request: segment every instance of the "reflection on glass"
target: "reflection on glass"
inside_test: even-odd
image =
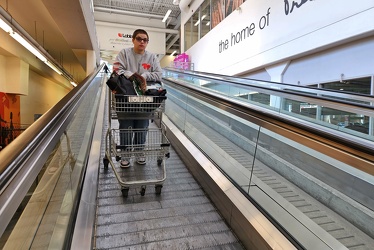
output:
[[[196,11],[192,16],[191,22],[192,20],[191,33],[191,46],[196,43],[199,39],[199,25],[200,21],[199,16],[200,12],[198,11]]]
[[[259,127],[249,123],[236,117],[232,117],[228,114],[210,105],[190,96],[183,94],[172,88],[168,87],[168,101],[165,112],[168,117],[194,142],[208,153],[209,157],[215,162],[219,162],[220,167],[234,178],[235,182],[248,189],[251,176],[253,158],[255,147],[255,142],[257,139]],[[220,148],[220,144],[224,138],[226,147],[231,147],[237,151],[230,154],[230,150]],[[238,137],[242,138],[240,144],[244,149],[238,149],[234,139]],[[241,158],[235,158],[235,154],[240,154]],[[232,140],[229,145],[227,139]]]
[[[237,79],[237,81],[244,83],[247,81],[248,85],[230,84],[224,80],[204,78],[197,76],[178,74],[170,75],[170,79],[177,79],[185,83],[199,86],[205,90],[217,93],[249,103],[293,117],[337,130],[370,140],[374,140],[373,136],[374,130],[374,116],[369,116],[366,114],[358,114],[350,112],[333,103],[331,107],[322,106],[315,103],[304,101],[307,97],[320,96],[325,97],[329,95],[329,99],[334,100],[342,100],[343,98],[336,92],[325,91],[317,88],[284,85],[277,83],[251,80]],[[361,103],[365,105],[371,105],[367,96],[364,102],[353,99],[349,93],[346,93],[344,99],[348,99],[352,103]],[[282,97],[282,93],[276,90],[286,90],[288,97],[294,95],[295,99]],[[269,87],[260,89],[255,87],[262,87],[268,85]],[[231,82],[235,79],[228,78]]]
[[[371,77],[363,77],[365,78],[360,78],[343,80],[343,79],[340,81],[321,84],[321,87],[325,89],[337,90],[355,93],[368,94],[370,94],[371,82]]]
[[[200,6],[201,12],[201,19],[200,23],[201,31],[200,39],[210,31],[211,18],[210,17],[210,1],[204,1],[204,3]]]
[[[319,199],[322,192],[317,192],[314,190],[329,190],[327,202],[334,194],[346,191],[343,184],[347,179],[351,180],[350,172],[355,173],[355,189],[356,182],[365,184],[369,178],[374,183],[373,177],[368,174],[361,172],[357,175],[357,169],[310,147],[308,143],[303,144],[293,138],[293,132],[289,137],[264,127],[261,127],[249,121],[236,116],[228,111],[220,109],[218,105],[214,106],[201,100],[178,91],[170,86],[166,85],[168,92],[168,100],[166,114],[201,151],[221,170],[235,183],[237,187],[252,198],[267,211],[271,211],[275,215],[274,219],[281,223],[284,214],[296,220],[308,218],[308,223],[302,226],[310,226],[314,234],[316,227],[325,235],[330,234],[335,238],[335,233],[330,231],[331,227],[342,228],[338,223],[332,225],[330,215],[334,213],[329,210],[334,208],[322,207]],[[275,103],[282,107],[282,113],[306,120],[315,121],[317,116],[321,117],[321,123],[337,122],[346,115],[343,111],[330,109],[311,103],[294,100],[290,98],[281,98],[271,94],[254,92],[249,89],[237,87],[215,80],[201,79],[191,76],[190,83],[200,87],[205,90],[209,90],[227,95],[237,99],[271,108],[270,103]],[[349,189],[346,195],[350,196],[353,206],[360,206],[368,197],[366,193],[360,197]],[[356,225],[343,222],[348,231],[357,230]],[[289,220],[281,225],[288,230]],[[364,232],[362,236],[371,239]],[[336,239],[344,243],[338,235]],[[331,206],[328,201],[325,206]],[[352,217],[345,218],[352,221]],[[339,170],[344,167],[344,171]],[[330,174],[325,174],[325,170]]]
[[[9,237],[6,242],[4,249],[19,249],[23,246],[29,246],[29,248],[38,247],[48,247],[51,238],[60,215],[62,202],[57,196],[62,194],[58,194],[54,191],[58,190],[63,192],[68,184],[76,160],[71,150],[71,146],[69,137],[66,132],[58,143],[48,159],[42,170],[35,181],[33,186],[28,193],[19,209],[20,215],[19,219],[10,233]],[[28,229],[26,232],[24,228]]]
[[[185,50],[187,50],[193,45],[192,42],[192,35],[193,37],[192,30],[192,18],[190,18],[184,25],[184,42]]]
[[[64,249],[65,239],[69,236],[71,224],[70,223],[74,215],[74,203],[81,187],[79,185],[82,174],[84,170],[84,163],[90,148],[90,142],[87,135],[91,134],[95,124],[94,120],[99,102],[97,95],[101,87],[101,78],[96,78],[86,93],[75,112],[74,118],[69,124],[46,161],[30,189],[24,198],[21,204],[1,238],[0,245],[0,249]]]
[[[189,20],[185,23],[184,28],[185,51],[192,47],[197,41],[203,37],[212,29],[216,26],[225,18],[240,7],[240,5],[244,3],[244,0],[205,0],[198,9]]]
[[[244,0],[226,0],[225,3],[225,17],[227,17],[229,15],[235,10],[242,4],[243,4]]]
[[[212,28],[213,28],[219,24],[224,18],[224,0],[212,0],[212,7],[211,20],[211,24]]]

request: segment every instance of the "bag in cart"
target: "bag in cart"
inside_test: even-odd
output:
[[[119,75],[114,71],[113,71],[110,77],[107,81],[106,83],[107,85],[111,90],[114,94],[129,95],[137,95],[137,93],[136,93],[132,82],[123,75],[124,74]]]

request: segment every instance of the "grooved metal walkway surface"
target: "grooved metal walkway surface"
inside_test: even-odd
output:
[[[279,194],[328,233],[343,244],[347,249],[354,250],[370,250],[374,249],[374,240],[342,217],[324,205],[276,172],[274,170],[258,161],[257,160],[253,169],[253,174]],[[248,160],[248,154],[232,143],[227,140],[223,141],[220,136],[215,136],[211,129],[205,133],[211,133],[210,136],[211,140],[224,148],[226,152],[236,159],[241,165],[250,170],[252,167],[252,160]]]
[[[243,249],[240,243],[219,214],[171,147],[171,157],[166,160],[167,170],[167,177],[161,195],[156,195],[153,186],[148,186],[144,197],[139,194],[140,189],[131,188],[126,198],[122,196],[121,189],[111,168],[106,171],[100,165],[100,174],[95,242],[97,249]],[[294,185],[267,166],[257,160],[253,170],[254,175],[270,187],[339,241],[350,250],[361,250],[372,249],[374,240],[368,236],[334,212]],[[198,129],[203,133],[215,144],[221,147],[243,167],[250,171],[252,167],[252,161],[248,154],[209,128],[202,124],[199,120],[189,117]],[[112,128],[117,128],[118,124],[112,124]],[[178,113],[177,105],[173,110]],[[172,105],[168,99],[168,105]],[[101,154],[104,155],[104,147]]]
[[[121,188],[110,166],[105,170],[102,162],[100,168],[98,193],[95,241],[95,249],[244,249],[241,244],[194,179],[171,146],[170,158],[166,160],[166,178],[160,195],[156,195],[154,186],[147,186],[145,196],[140,195],[140,188],[129,188],[128,197],[122,197]],[[113,129],[118,125],[112,124]],[[102,148],[103,156],[105,148]]]

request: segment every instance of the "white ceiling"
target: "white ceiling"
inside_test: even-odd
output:
[[[161,16],[163,17],[170,8],[172,12],[169,17],[177,18],[180,13],[179,6],[173,4],[173,0],[93,0],[94,7],[101,7],[116,10],[121,10],[136,13],[141,13]]]
[[[119,17],[114,20],[107,15],[107,19],[105,20],[105,15],[104,13],[130,16],[162,20],[168,10],[172,10],[172,11],[167,21],[165,22],[164,27],[166,42],[166,54],[171,54],[175,49],[178,53],[180,49],[179,33],[169,31],[178,31],[180,27],[180,14],[181,12],[178,5],[174,5],[172,0],[93,0],[96,21],[107,21],[120,23],[120,24],[136,26],[132,23],[124,21],[122,20],[129,20],[129,18],[124,19]],[[149,28],[159,28],[159,22],[153,22],[154,26],[150,25]],[[110,54],[110,51],[102,51],[101,55],[106,55]]]
[[[86,78],[87,52],[95,50],[92,44],[89,30],[84,19],[84,15],[79,1],[73,0],[35,0],[31,1],[17,0],[0,0],[0,5],[3,11],[10,17],[10,21],[18,24],[26,34],[30,37],[54,58],[56,62],[64,67],[78,82]],[[35,61],[35,57],[30,53],[25,53],[23,49],[20,49],[18,43],[11,39],[7,42],[14,42],[11,44],[0,44],[1,48],[8,52],[8,56],[12,56],[17,57],[29,64],[32,69],[47,77],[58,78],[54,74],[49,72],[49,67],[43,67],[44,64]],[[5,32],[0,32],[3,37],[7,36]],[[4,54],[0,49],[0,55]]]

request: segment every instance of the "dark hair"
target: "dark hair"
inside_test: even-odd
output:
[[[134,31],[132,37],[132,39],[136,39],[134,38],[139,34],[145,34],[149,40],[149,38],[148,34],[145,30],[141,29],[138,29]]]

